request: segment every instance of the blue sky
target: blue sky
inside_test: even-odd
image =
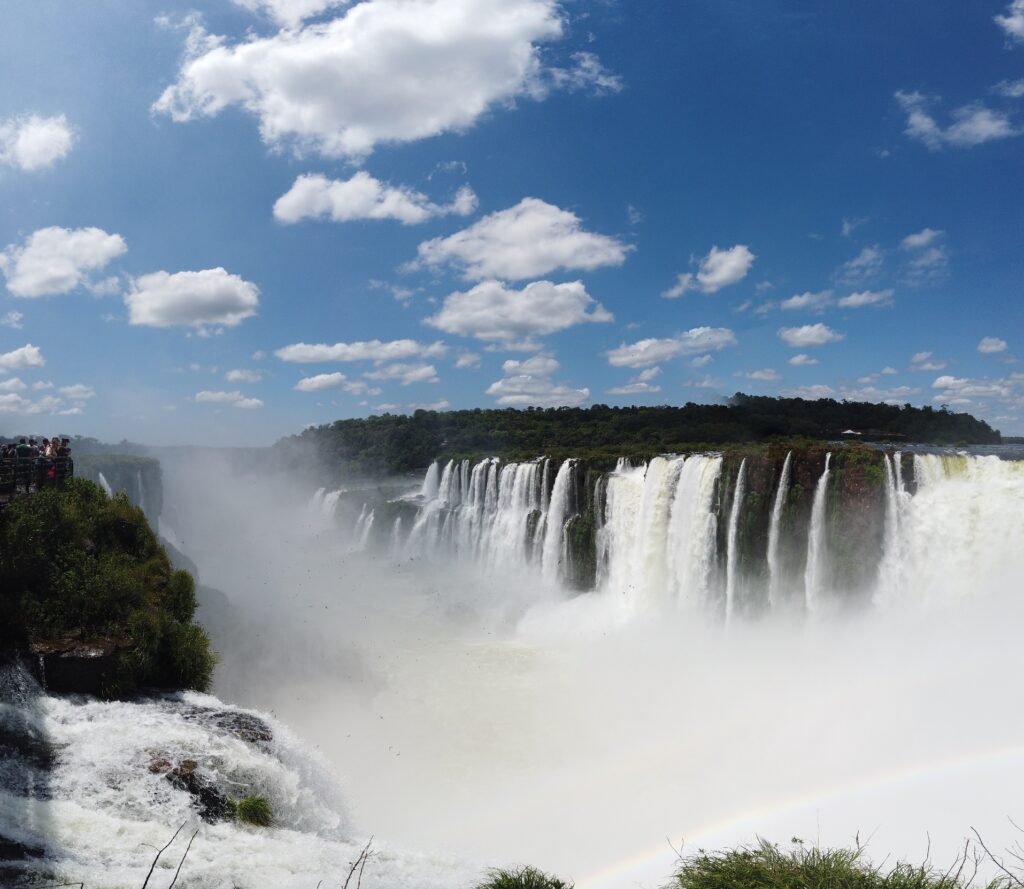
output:
[[[944,404],[982,416],[1007,433],[1024,433],[1024,244],[1024,0],[832,3],[820,12],[798,2],[564,0],[219,0],[198,5],[136,0],[36,0],[3,5],[0,48],[0,430],[75,433],[152,442],[268,443],[314,422],[422,407],[713,401],[736,391]]]

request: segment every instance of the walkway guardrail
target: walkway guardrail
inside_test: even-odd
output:
[[[15,458],[0,458],[0,503],[5,501],[16,494],[33,492],[45,487],[59,484],[74,476],[74,463],[71,457],[17,457]]]

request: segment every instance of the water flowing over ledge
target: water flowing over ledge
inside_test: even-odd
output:
[[[464,559],[491,571],[528,571],[550,587],[601,591],[622,597],[637,612],[662,607],[701,610],[727,619],[771,611],[827,611],[859,601],[887,606],[909,599],[943,601],[970,596],[977,588],[975,570],[989,573],[993,582],[1010,570],[1024,570],[1024,462],[961,454],[906,453],[843,447],[832,450],[782,450],[743,457],[703,454],[658,457],[635,465],[622,459],[611,473],[597,472],[575,458],[504,463],[496,458],[432,463],[417,491],[400,498],[374,501],[357,492],[318,490],[310,507],[329,524],[351,527],[354,549],[387,549],[393,557]]]

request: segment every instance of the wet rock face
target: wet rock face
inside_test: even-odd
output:
[[[182,703],[180,712],[183,719],[202,723],[220,730],[247,743],[270,742],[273,738],[273,733],[269,725],[260,718],[248,713],[207,708]]]
[[[102,638],[85,641],[80,638],[80,632],[75,632],[59,638],[36,638],[29,641],[30,665],[37,680],[50,692],[61,694],[74,693],[100,696],[104,683],[114,670],[116,657],[119,652],[130,647],[128,641],[112,638]]]
[[[184,759],[175,764],[165,757],[158,757],[153,759],[149,766],[149,772],[156,774],[163,774],[172,786],[187,793],[192,797],[198,814],[205,822],[214,823],[227,819],[229,810],[228,799],[202,771],[195,760]]]

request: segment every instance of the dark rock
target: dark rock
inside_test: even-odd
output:
[[[185,720],[196,721],[215,728],[248,743],[267,742],[273,740],[273,733],[269,725],[258,717],[248,713],[184,705],[181,710],[181,715]]]
[[[193,799],[200,817],[209,823],[214,823],[228,819],[228,799],[200,769],[196,761],[187,759],[181,760],[175,765],[167,758],[157,757],[149,764],[149,771],[156,774],[162,773],[172,786],[189,794]]]
[[[0,835],[0,862],[27,861],[41,858],[46,854],[44,849],[16,841]]]
[[[58,638],[33,638],[29,640],[29,651],[33,657],[28,661],[37,679],[47,691],[55,693],[77,693],[99,696],[105,681],[113,672],[117,653],[131,647],[127,640],[108,637],[83,641],[81,630],[74,630]]]

